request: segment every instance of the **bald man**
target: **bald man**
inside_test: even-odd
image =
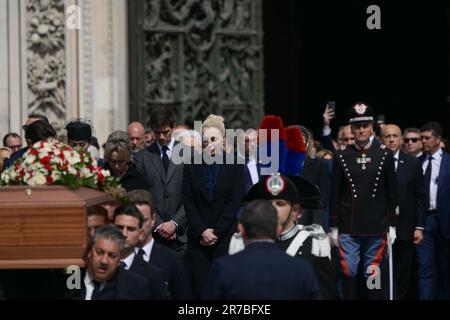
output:
[[[399,206],[397,212],[398,216],[396,232],[397,238],[393,246],[395,294],[396,299],[404,299],[409,298],[408,291],[411,286],[412,271],[414,263],[416,246],[420,244],[423,239],[423,233],[425,221],[426,207],[426,191],[424,179],[419,159],[407,155],[399,150],[402,143],[402,135],[401,130],[397,125],[389,124],[384,126],[381,132],[381,138],[383,143],[394,153],[394,157],[398,182]]]
[[[145,148],[145,129],[143,125],[139,122],[133,122],[128,126],[127,133],[130,140],[130,146],[133,152],[137,152]]]

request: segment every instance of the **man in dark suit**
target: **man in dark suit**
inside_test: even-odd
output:
[[[4,169],[8,168],[8,167],[18,159],[22,157],[28,149],[28,145],[27,146],[13,153],[8,160],[7,159],[4,165]],[[25,124],[22,127],[25,133],[26,133],[28,126],[32,123],[37,120],[41,120],[47,123],[49,123],[48,119],[44,115],[36,114],[33,114],[29,115],[27,120]],[[28,140],[27,143],[28,144]]]
[[[450,154],[443,151],[440,147],[442,132],[442,128],[440,124],[436,122],[431,122],[421,126],[421,131],[424,153],[421,157],[427,195],[426,207],[427,211],[424,234],[424,239],[417,249],[419,286],[419,299],[450,299],[450,195]]]
[[[130,200],[139,210],[142,214],[144,219],[142,236],[139,240],[139,245],[135,249],[136,255],[135,262],[154,264],[161,269],[164,279],[167,284],[170,293],[170,297],[175,300],[184,300],[191,299],[192,295],[190,285],[185,266],[180,256],[175,253],[166,247],[154,241],[152,237],[152,231],[155,220],[155,216],[153,209],[151,194],[145,190],[133,190],[127,194]]]
[[[148,287],[149,287],[147,280],[141,276],[134,274],[119,267],[120,263],[121,252],[124,248],[125,240],[121,232],[116,228],[112,226],[102,226],[97,231],[91,243],[91,248],[88,255],[87,262],[87,270],[83,270],[83,274],[81,282],[81,288],[70,290],[65,296],[70,299],[93,300],[134,300],[149,299]]]
[[[213,263],[203,297],[209,299],[244,300],[242,299],[265,300],[286,299],[290,300],[299,299],[319,299],[319,288],[312,267],[308,262],[288,256],[274,243],[280,233],[281,227],[278,223],[278,216],[276,210],[268,200],[256,200],[249,203],[242,214],[238,228],[243,237],[246,246],[245,250],[234,255],[219,258]]]
[[[420,244],[423,239],[423,231],[425,224],[425,215],[426,197],[425,184],[419,159],[407,155],[399,150],[402,143],[402,137],[401,130],[397,125],[385,125],[381,133],[381,138],[384,144],[393,152],[398,183],[399,206],[397,212],[397,221],[396,234],[397,238],[393,246],[394,277],[395,287],[395,298],[401,300],[406,299],[411,283],[415,258],[415,254],[416,246]]]
[[[173,139],[172,134],[175,124],[173,112],[166,108],[155,107],[150,114],[150,124],[155,135],[156,142],[145,149],[135,154],[134,159],[138,171],[146,177],[149,186],[149,190],[153,197],[156,216],[156,223],[154,229],[154,237],[156,241],[180,253],[184,253],[186,249],[187,236],[186,235],[187,221],[183,204],[183,190],[182,186],[183,178],[183,164],[173,164],[172,157],[174,148],[178,143]]]
[[[248,128],[242,135],[238,140],[238,145],[237,152],[238,160],[245,162],[245,190],[246,192],[255,184],[259,181],[260,177],[260,165],[258,162],[257,151],[257,147],[258,131],[253,128]]]
[[[114,213],[114,224],[123,234],[125,238],[125,247],[121,254],[121,263],[123,268],[146,278],[148,282],[149,288],[150,299],[159,300],[164,300],[170,297],[169,292],[162,273],[161,269],[152,264],[144,263],[136,256],[135,249],[144,232],[143,227],[144,218],[138,208],[131,204],[128,204],[117,208]]]

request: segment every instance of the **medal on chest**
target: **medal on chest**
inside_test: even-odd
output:
[[[370,163],[371,162],[371,158],[367,156],[363,151],[361,154],[361,157],[357,158],[356,159],[356,163],[361,165],[362,170],[366,170],[366,165]]]

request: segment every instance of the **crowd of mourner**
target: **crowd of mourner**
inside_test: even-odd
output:
[[[68,288],[65,270],[0,270],[0,299],[77,299],[88,300],[143,299],[164,300],[217,299],[281,299],[285,300],[346,299],[402,300],[407,299],[450,299],[450,161],[449,146],[439,122],[429,122],[416,129],[378,122],[375,111],[368,103],[358,102],[348,109],[345,125],[333,132],[335,112],[327,103],[324,111],[322,132],[315,132],[302,125],[284,126],[283,119],[274,115],[265,115],[257,128],[244,128],[232,139],[227,139],[225,119],[219,115],[210,115],[202,121],[201,132],[192,129],[192,124],[176,124],[173,112],[167,107],[155,107],[150,110],[148,128],[139,122],[131,122],[126,131],[114,131],[100,144],[89,121],[81,119],[73,120],[62,131],[57,131],[42,114],[31,114],[23,126],[23,133],[5,133],[0,151],[0,173],[21,164],[32,147],[43,141],[59,141],[72,149],[88,152],[98,165],[115,177],[121,187],[110,195],[110,201],[87,211],[87,231],[89,242],[80,287]],[[182,155],[183,161],[174,161]],[[198,154],[200,161],[193,160]]]

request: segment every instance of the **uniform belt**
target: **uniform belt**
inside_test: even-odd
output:
[[[427,211],[427,215],[436,215],[437,213],[437,209],[432,209],[434,210],[429,210]]]

